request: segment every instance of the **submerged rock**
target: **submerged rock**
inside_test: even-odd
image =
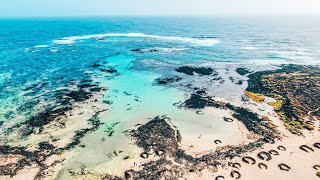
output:
[[[63,128],[65,123],[61,123],[61,120],[66,117],[71,110],[73,110],[75,103],[81,103],[93,97],[93,95],[105,89],[105,88],[100,87],[90,79],[84,79],[77,84],[75,81],[71,80],[70,83],[70,88],[57,89],[58,90],[45,94],[44,97],[53,102],[46,106],[47,107],[42,107],[43,110],[32,115],[26,120],[4,130],[6,134],[10,133],[16,129],[20,136],[24,138],[28,136],[33,133],[42,133],[47,125],[55,124],[56,127]],[[40,101],[31,100],[22,105],[17,109],[20,111],[26,111],[38,104]]]
[[[119,72],[115,69],[113,68],[106,69],[102,68],[101,69],[100,67],[101,72],[106,72],[111,74]]]
[[[156,80],[157,84],[162,85],[172,83],[177,82],[183,79],[177,76],[173,76],[175,77],[171,77],[161,78],[163,79],[160,78]]]
[[[187,66],[183,66],[178,68],[177,67],[176,71],[182,73],[189,75],[194,75],[194,73],[196,73],[200,75],[210,75],[215,71],[211,68],[207,67],[193,67]]]
[[[245,68],[237,68],[236,71],[237,73],[243,76],[251,72]]]
[[[200,91],[199,94],[194,94],[191,94],[189,98],[183,103],[183,106],[190,109],[202,109],[206,107],[212,107],[221,108],[225,106],[226,104],[227,103],[218,102],[213,100],[209,97],[204,96],[200,95],[201,94],[205,94],[205,92]]]
[[[145,53],[156,52],[160,52],[160,50],[156,48],[147,49],[141,48],[136,48],[138,49],[134,49],[130,51],[137,53],[142,53],[140,54]]]
[[[97,63],[95,63],[91,66],[94,68],[100,67],[101,65]]]
[[[100,41],[105,40],[105,37],[98,37],[97,40]]]
[[[140,48],[136,49],[133,49],[131,50],[132,52],[141,53],[155,52],[159,52],[159,50],[157,49],[147,49]]]
[[[60,149],[61,151],[65,150],[69,150],[75,147],[81,143],[81,139],[88,133],[92,132],[98,129],[103,123],[101,123],[98,117],[100,113],[104,112],[104,110],[102,111],[98,111],[93,117],[88,120],[91,126],[91,127],[79,130],[76,131],[74,136],[73,137],[71,142],[65,147]]]

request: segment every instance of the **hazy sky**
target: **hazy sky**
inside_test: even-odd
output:
[[[320,0],[0,0],[0,17],[25,16],[75,16],[98,15],[204,15],[227,14],[320,14]]]

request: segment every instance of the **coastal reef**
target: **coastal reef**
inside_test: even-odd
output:
[[[50,98],[52,103],[51,103],[41,108],[41,109],[45,109],[37,113],[34,113],[23,122],[18,123],[11,127],[6,128],[5,134],[8,134],[15,130],[18,131],[21,137],[25,138],[32,134],[41,134],[47,126],[52,125],[57,127],[55,128],[61,128],[65,126],[65,124],[63,121],[63,117],[67,117],[68,113],[74,108],[76,104],[83,103],[91,98],[96,94],[107,89],[100,87],[95,83],[91,80],[84,80],[76,84],[77,83],[73,81],[69,81],[68,88],[59,89],[44,95],[46,98]],[[17,108],[20,109],[26,109],[24,108]],[[30,102],[26,102],[27,105]]]
[[[47,177],[51,177],[56,169],[55,168],[65,161],[60,155],[77,147],[81,142],[81,140],[85,135],[98,129],[101,123],[99,119],[99,115],[107,110],[98,106],[97,99],[106,88],[101,87],[90,79],[85,79],[78,81],[70,81],[65,88],[61,88],[54,91],[43,94],[43,97],[50,99],[51,103],[42,105],[42,110],[31,114],[22,120],[11,126],[9,121],[3,125],[1,131],[0,160],[0,178],[10,178],[21,175],[20,173],[26,172],[30,173],[26,179],[43,179]],[[26,105],[22,105],[18,109],[23,113],[28,110],[31,111],[31,109],[21,107]],[[30,87],[25,90],[30,91],[34,87]]]
[[[194,75],[194,73],[201,75],[210,75],[215,71],[212,68],[208,67],[195,67],[187,66],[183,66],[176,69],[176,71],[180,73],[183,73],[189,75]]]
[[[268,71],[257,72],[249,75],[248,87],[246,90],[247,95],[254,100],[259,102],[259,97],[262,95],[274,98],[277,102],[269,102],[268,104],[273,107],[284,124],[292,133],[299,134],[301,129],[305,128],[310,130],[315,129],[312,122],[319,119],[320,115],[320,67],[316,66],[288,65],[283,65],[280,69]],[[257,93],[259,96],[252,96]]]
[[[145,124],[140,126],[135,130],[128,130],[127,133],[134,141],[138,147],[142,148],[143,152],[140,154],[140,158],[145,159],[151,159],[151,160],[141,165],[140,169],[127,169],[124,174],[125,179],[176,179],[183,178],[186,174],[199,173],[206,171],[213,173],[217,171],[218,166],[225,165],[225,160],[229,158],[232,159],[236,157],[240,157],[247,153],[262,147],[266,143],[273,143],[275,138],[277,138],[277,132],[266,125],[263,119],[259,118],[257,114],[251,112],[245,109],[233,106],[229,104],[216,102],[208,99],[204,99],[200,101],[207,101],[204,106],[213,106],[225,109],[229,109],[234,111],[233,117],[244,123],[248,130],[260,136],[261,137],[254,142],[237,146],[225,146],[214,152],[197,157],[188,154],[182,149],[180,145],[182,138],[178,130],[171,124],[171,119],[165,116],[157,116]],[[107,179],[122,179],[122,177],[117,177],[109,175],[105,175]],[[151,158],[154,154],[157,158]]]
[[[98,116],[101,112],[97,112],[89,121],[92,127],[82,129],[75,132],[75,135],[71,138],[70,142],[63,147],[59,147],[54,145],[60,139],[54,139],[50,142],[44,141],[40,142],[37,147],[34,148],[19,146],[0,145],[0,158],[2,161],[0,164],[0,177],[13,177],[22,171],[30,171],[35,173],[34,177],[29,179],[42,179],[49,176],[52,176],[53,169],[59,164],[63,163],[66,160],[58,156],[67,151],[71,150],[81,143],[81,139],[88,133],[96,130],[101,124],[99,121]]]
[[[248,74],[249,73],[251,72],[249,70],[245,68],[239,67],[240,68],[236,68],[236,72],[241,75],[243,76]]]

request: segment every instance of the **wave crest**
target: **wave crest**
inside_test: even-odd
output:
[[[177,41],[183,42],[185,43],[189,43],[196,46],[212,46],[217,44],[221,42],[217,39],[211,38],[193,38],[187,37],[169,36],[165,36],[151,35],[140,33],[109,33],[105,34],[99,34],[80,36],[75,36],[67,37],[53,41],[54,44],[73,44],[77,41],[79,40],[92,39],[90,38],[102,39],[108,37],[123,37],[144,38],[149,38],[158,40]]]

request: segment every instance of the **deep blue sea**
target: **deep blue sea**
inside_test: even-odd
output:
[[[119,103],[118,108],[127,103],[124,99],[112,93],[124,89],[139,96],[139,93],[146,95],[145,103],[154,104],[154,98],[159,99],[158,104],[165,106],[166,101],[160,102],[168,97],[166,93],[158,93],[162,91],[154,88],[153,81],[178,66],[185,64],[195,64],[208,62],[245,63],[287,63],[320,64],[320,22],[318,17],[89,17],[87,18],[46,18],[4,19],[0,20],[0,118],[5,122],[24,119],[25,116],[30,116],[52,102],[51,92],[64,87],[71,80],[80,80],[93,77],[103,79],[108,89],[113,89],[107,97]],[[108,60],[110,66],[117,68],[120,74],[119,78],[101,74],[93,68],[93,64],[102,62]],[[133,52],[134,49],[141,49],[142,53]],[[149,109],[158,107],[149,105]],[[175,101],[171,99],[170,104]]]

